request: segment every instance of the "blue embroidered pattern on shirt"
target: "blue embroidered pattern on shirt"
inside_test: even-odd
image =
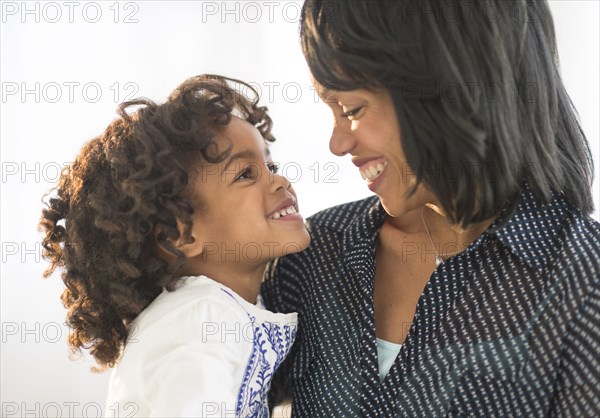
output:
[[[273,375],[285,358],[290,350],[296,335],[297,328],[295,324],[284,325],[268,322],[257,323],[255,317],[246,311],[253,328],[253,343],[252,352],[246,367],[242,384],[239,391],[236,406],[236,417],[253,418],[269,418],[269,413],[267,395]],[[235,299],[230,293],[222,289],[226,293]]]

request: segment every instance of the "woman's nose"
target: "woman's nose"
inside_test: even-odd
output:
[[[342,156],[350,152],[354,148],[355,144],[355,138],[351,133],[344,129],[339,126],[337,122],[336,122],[331,135],[329,142],[329,146],[330,150],[333,154],[338,156]]]

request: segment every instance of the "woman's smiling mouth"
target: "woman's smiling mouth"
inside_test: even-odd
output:
[[[356,158],[356,157],[352,159],[353,164],[358,167],[362,178],[367,181],[367,185],[371,191],[375,191],[376,186],[380,183],[381,178],[389,162],[384,157],[374,158]]]
[[[359,169],[363,180],[367,180],[369,183],[373,182],[376,178],[380,176],[387,166],[387,161],[382,161],[374,160],[373,162],[369,162]]]

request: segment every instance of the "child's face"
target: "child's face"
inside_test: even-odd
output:
[[[231,122],[219,136],[216,142],[220,152],[231,145],[231,151],[228,158],[217,164],[204,163],[194,185],[194,193],[200,198],[202,205],[194,215],[193,234],[199,237],[203,244],[202,261],[224,263],[262,263],[279,256],[300,251],[308,246],[310,238],[304,226],[304,220],[298,212],[298,206],[295,191],[284,177],[274,173],[276,169],[264,140],[256,128],[246,121],[234,116]]]

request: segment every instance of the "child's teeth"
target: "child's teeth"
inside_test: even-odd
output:
[[[292,206],[289,206],[289,207],[282,209],[277,212],[274,213],[272,217],[274,219],[279,219],[280,217],[284,217],[288,215],[297,213],[296,209]]]
[[[377,169],[379,172],[383,171],[384,167],[384,166],[381,162],[379,165],[378,163]]]

